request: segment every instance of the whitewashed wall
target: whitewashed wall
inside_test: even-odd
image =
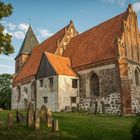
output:
[[[19,85],[21,89],[20,101],[18,103],[17,99],[18,101],[18,91],[17,87],[13,87],[12,92],[11,105],[11,109],[25,109],[24,100],[25,98],[27,101],[27,105],[31,100],[31,85],[34,80],[32,80],[32,82],[27,84],[21,85],[19,83]],[[26,94],[25,89],[26,87],[28,91]]]
[[[57,99],[57,92],[58,86],[57,88],[58,84],[57,86],[58,77],[56,76],[50,76],[53,77],[53,85],[51,88],[49,84],[49,78],[51,77],[43,78],[43,87],[40,87],[40,82],[41,81],[37,80],[37,108],[40,109],[42,105],[46,105],[44,106],[49,107],[53,110],[51,111],[57,111],[58,106]],[[44,98],[42,97],[48,97],[48,103],[44,103]]]
[[[58,86],[58,102],[59,106],[58,111],[64,110],[66,106],[68,106],[73,107],[71,106],[76,106],[78,102],[78,97],[77,99],[77,103],[75,103],[71,104],[71,97],[77,97],[79,94],[79,83],[77,88],[72,88],[72,79],[79,79],[76,77],[71,76],[59,75],[58,82],[59,83]]]

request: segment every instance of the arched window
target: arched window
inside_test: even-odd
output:
[[[31,86],[31,100],[33,100],[34,102],[35,98],[36,86],[35,81],[34,81]]]
[[[17,102],[20,102],[21,94],[21,89],[19,85],[18,84],[17,91]]]
[[[140,71],[137,67],[135,70],[135,80],[136,86],[140,86]]]
[[[99,78],[97,74],[93,73],[90,78],[90,90],[91,96],[99,96]]]

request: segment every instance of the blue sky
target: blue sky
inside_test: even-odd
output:
[[[5,18],[1,21],[0,21],[6,28],[5,32],[9,32],[13,37],[12,42],[15,48],[15,53],[9,56],[5,56],[1,54],[0,55],[0,74],[5,73],[9,73],[13,74],[15,69],[14,70],[15,64],[14,59],[18,52],[20,48],[26,32],[27,30],[30,19],[31,17],[31,25],[37,37],[40,42],[46,39],[62,28],[68,24],[71,19],[74,23],[76,28],[79,32],[82,32],[100,23],[121,13],[126,10],[129,3],[133,4],[134,9],[137,11],[139,22],[140,24],[140,0],[1,0],[6,3],[10,3],[13,5],[14,9],[12,16]]]

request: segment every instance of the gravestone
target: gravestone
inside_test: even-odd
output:
[[[45,105],[42,105],[41,110],[41,115],[40,113],[41,117],[41,121],[46,123],[47,116],[46,118],[47,114],[47,110]]]
[[[54,132],[58,132],[59,130],[59,125],[58,120],[53,120],[52,123],[52,131]]]
[[[35,130],[39,130],[40,128],[40,113],[37,109],[35,112],[35,116],[33,117],[35,117],[34,128]]]
[[[102,113],[105,113],[105,105],[104,101],[101,101],[102,109]]]
[[[30,101],[27,114],[27,127],[29,128],[34,126],[34,108],[32,103]]]
[[[19,110],[17,108],[16,113],[16,122],[19,123]]]
[[[2,107],[1,109],[0,107],[0,112],[3,111]]]
[[[14,114],[10,113],[8,115],[7,128],[10,129],[13,127],[13,115]]]
[[[65,112],[71,112],[72,111],[70,106],[65,106]]]
[[[98,113],[98,105],[97,101],[93,104],[95,104],[95,112],[94,112],[96,116]]]
[[[52,111],[49,107],[47,110],[47,127],[52,127]]]
[[[2,128],[4,124],[4,122],[2,121],[0,121],[0,128]]]

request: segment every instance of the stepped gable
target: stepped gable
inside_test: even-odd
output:
[[[68,57],[71,59],[72,65],[73,68],[77,68],[81,66],[83,66],[94,63],[113,58],[117,57],[116,56],[116,50],[115,39],[117,39],[117,37],[121,37],[121,36],[123,32],[123,21],[126,20],[127,16],[127,12],[125,12],[115,17],[96,26],[85,32],[80,34],[72,39],[68,45],[66,50],[64,51],[64,55],[62,56]]]

